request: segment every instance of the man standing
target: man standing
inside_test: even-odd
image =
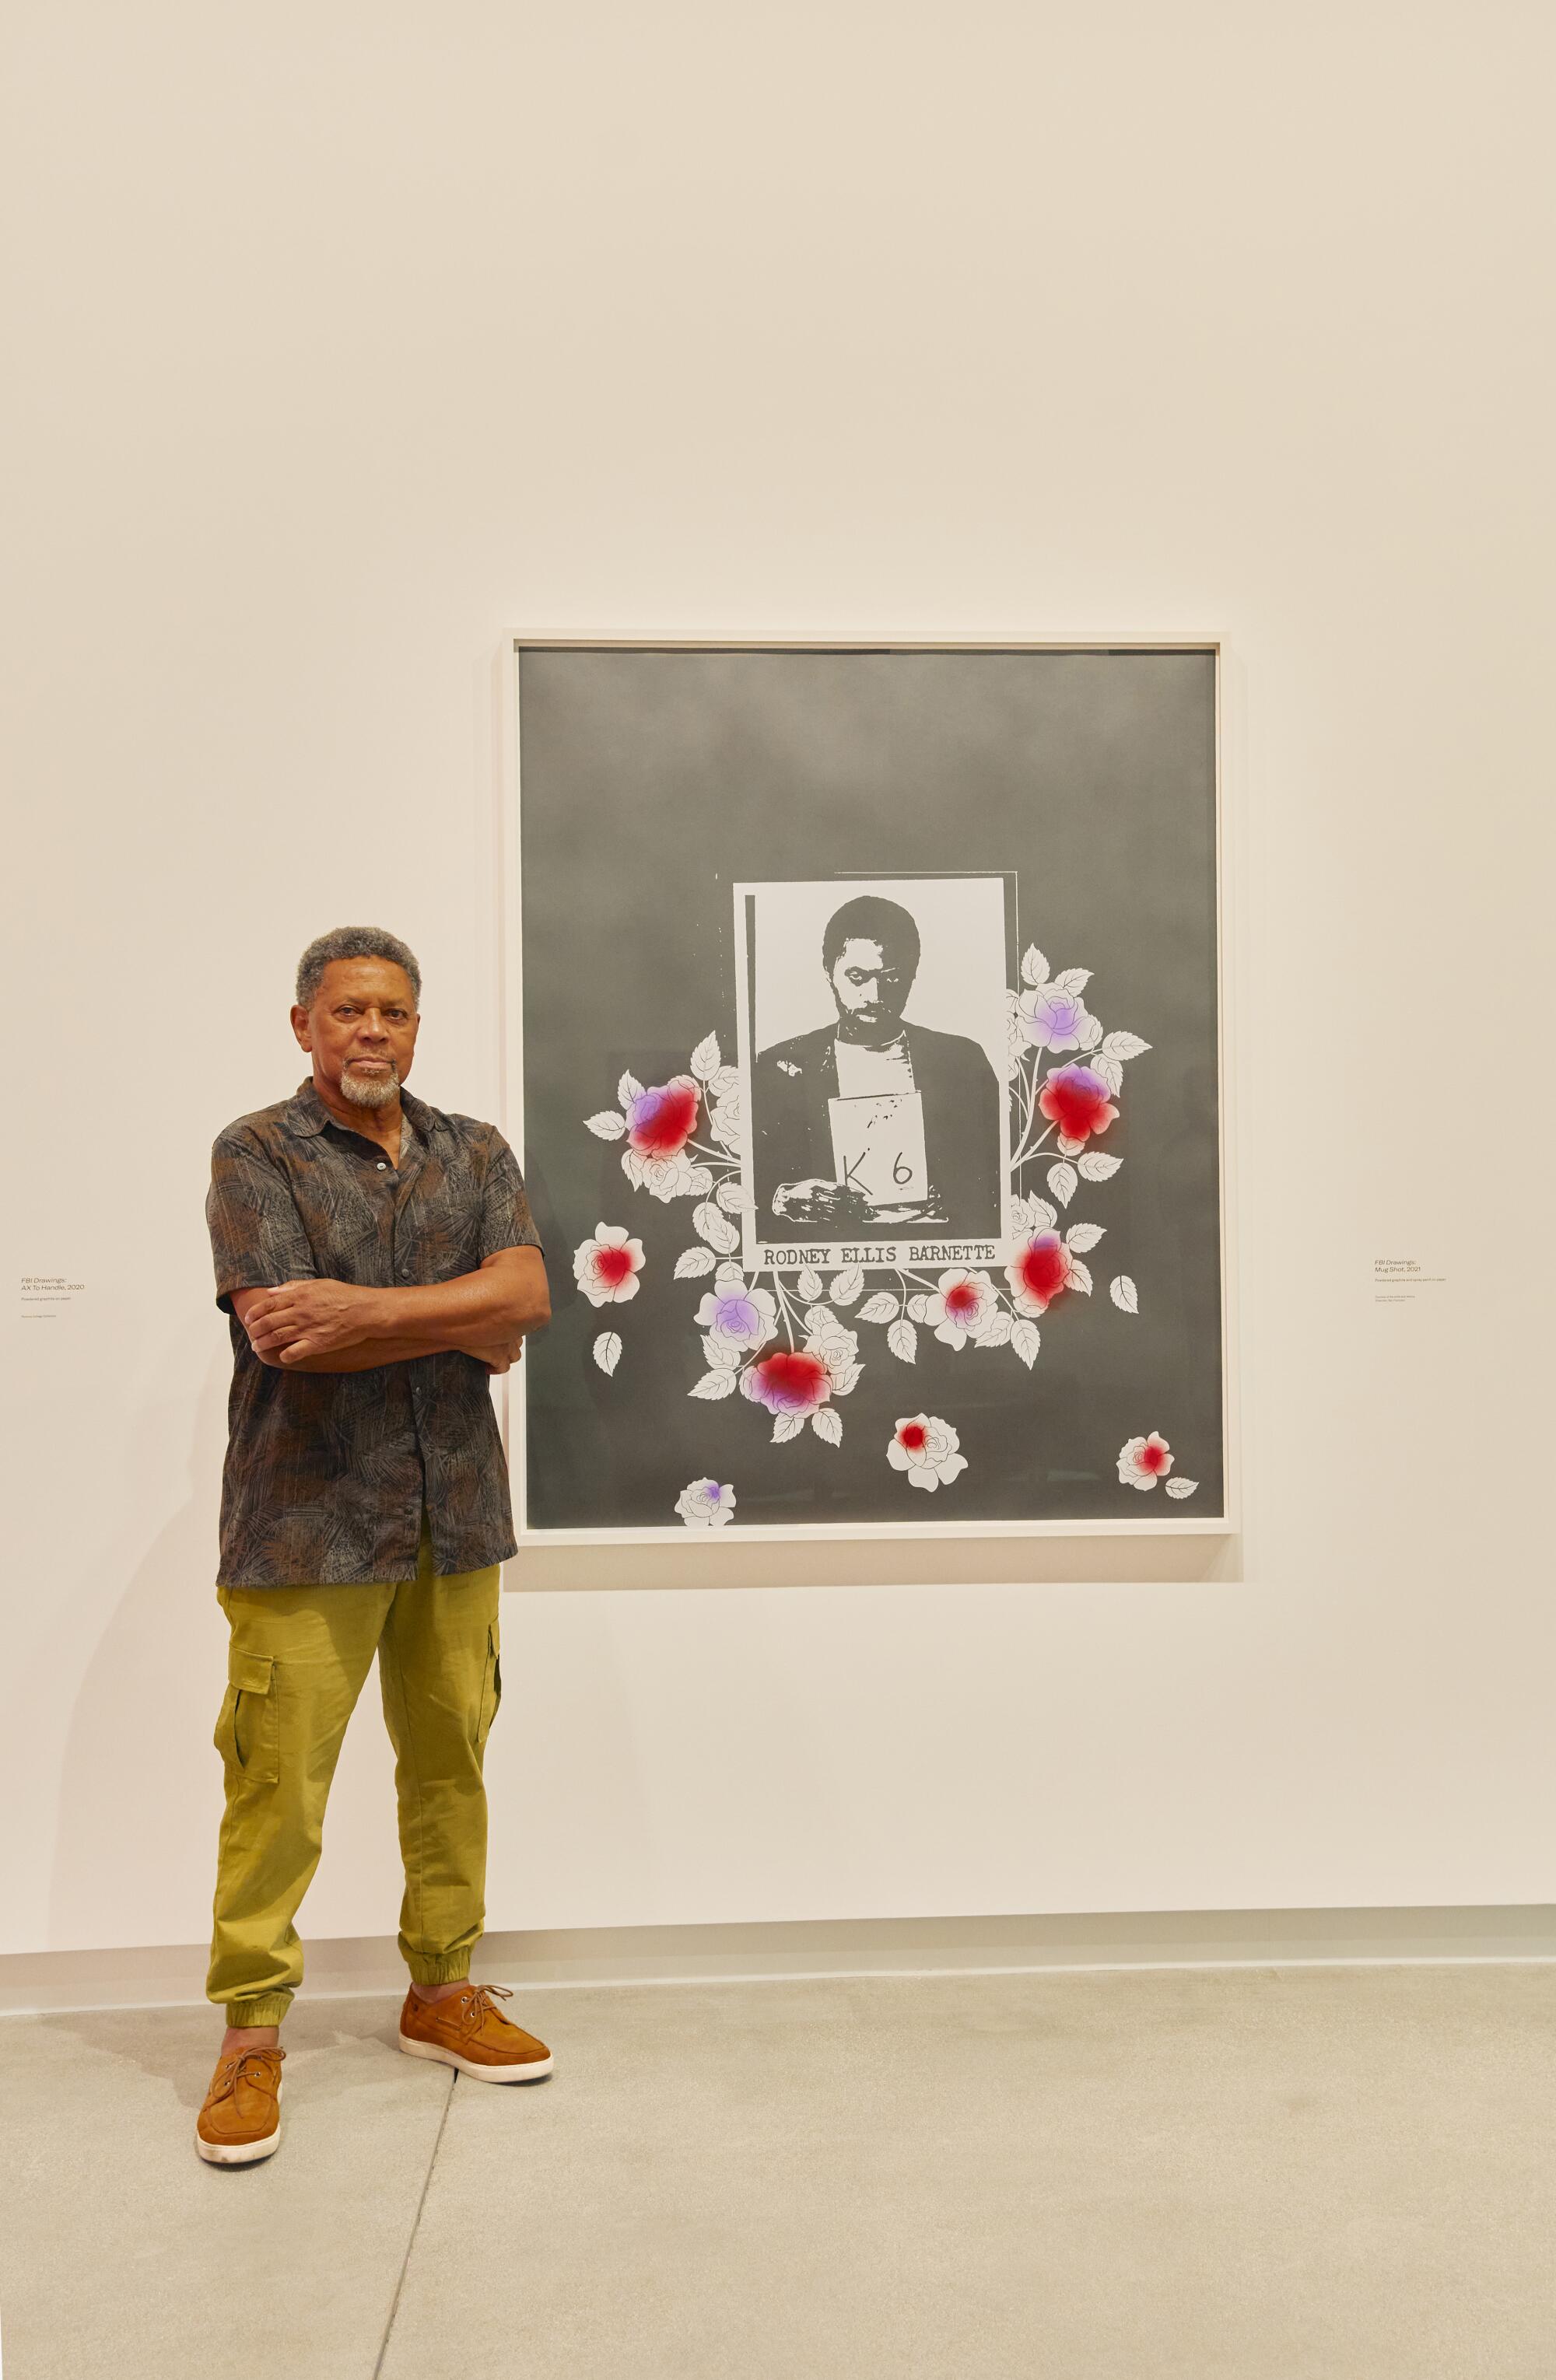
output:
[[[470,1950],[483,1930],[486,1831],[482,1753],[499,1699],[499,1563],[515,1549],[504,1455],[488,1387],[551,1312],[542,1261],[518,1166],[494,1127],[432,1108],[403,1091],[419,1031],[419,968],[403,942],[378,929],[342,928],[313,941],[300,959],[290,1024],[312,1071],[293,1099],[238,1119],[215,1141],[208,1209],[219,1304],[229,1315],[234,1356],[217,1596],[230,1625],[228,1686],[215,1730],[226,1778],[207,1996],[225,2007],[228,2031],[196,2131],[199,2155],[213,2164],[249,2164],[279,2145],[280,2024],[303,1972],[294,1919],[318,1864],[326,1799],[346,1724],[376,1652],[386,1726],[394,1745],[405,1888],[398,1941],[411,1978],[398,2029],[402,2049],[494,2082],[532,2080],[552,2070],[550,2053],[469,1982]]]
[[[893,1234],[905,1223],[940,1226],[965,1236],[987,1236],[999,1230],[1000,1087],[983,1048],[974,1040],[904,1020],[921,955],[917,920],[902,905],[867,893],[843,904],[825,927],[821,957],[836,1020],[759,1053],[753,1074],[752,1123],[760,1232],[773,1238],[845,1232],[850,1235]],[[919,1103],[927,1189],[905,1203],[870,1202],[839,1170],[833,1124],[835,1102],[893,1099]]]

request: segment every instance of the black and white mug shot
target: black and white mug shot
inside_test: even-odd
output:
[[[902,901],[867,891],[837,902],[812,953],[815,1011],[824,1019],[811,1029],[758,1047],[750,1075],[757,1231],[765,1238],[893,1237],[904,1231],[929,1231],[973,1239],[999,1229],[1001,1189],[1001,1087],[985,1048],[979,1040],[908,1014],[925,946],[919,918]],[[930,933],[937,928],[935,887],[927,884],[919,906]]]

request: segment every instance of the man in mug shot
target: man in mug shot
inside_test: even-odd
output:
[[[760,1051],[753,1070],[752,1121],[759,1232],[771,1236],[894,1232],[906,1222],[978,1237],[999,1229],[1000,1086],[981,1044],[904,1018],[920,960],[919,926],[906,908],[881,895],[862,894],[845,903],[827,922],[819,956],[835,1021]],[[921,1120],[924,1184],[901,1204],[871,1197],[839,1162],[836,1103],[866,1100],[914,1102]]]
[[[342,928],[302,953],[290,1024],[311,1071],[294,1097],[234,1122],[215,1140],[208,1212],[219,1304],[228,1315],[234,1361],[222,1503],[218,1597],[229,1627],[228,1682],[215,1733],[225,1780],[207,1996],[225,2010],[228,2029],[197,2128],[198,2153],[211,2164],[250,2164],[279,2145],[280,2026],[303,1973],[295,1918],[319,1861],[325,1804],[346,1727],[375,1656],[395,1770],[405,1888],[398,1942],[410,1979],[397,2030],[401,2049],[492,2082],[531,2081],[552,2070],[549,2051],[501,2012],[502,1989],[471,1985],[470,1954],[483,1929],[487,1824],[482,1755],[500,1696],[499,1564],[515,1551],[506,1470],[488,1382],[519,1358],[524,1335],[550,1318],[544,1266],[518,1166],[494,1127],[430,1106],[404,1090],[419,1027],[420,969],[405,943],[378,929]]]

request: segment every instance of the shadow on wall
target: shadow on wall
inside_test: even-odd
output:
[[[221,1808],[219,1761],[210,1743],[225,1680],[226,1629],[215,1599],[217,1500],[225,1439],[225,1402],[230,1366],[225,1342],[204,1324],[179,1336],[152,1392],[130,1416],[129,1475],[155,1475],[166,1467],[165,1434],[191,1379],[201,1378],[184,1500],[157,1535],[129,1578],[81,1677],[63,1755],[49,1909],[49,1942],[62,1948],[202,1938],[208,1929],[216,1832]]]
[[[1143,1536],[961,1537],[927,1531],[919,1537],[763,1543],[755,1531],[744,1536],[733,1529],[666,1543],[622,1545],[606,1548],[529,1541],[507,1571],[509,1588],[540,1593],[612,1589],[836,1587],[1025,1584],[1242,1584],[1245,1545],[1240,1535],[1167,1534]]]

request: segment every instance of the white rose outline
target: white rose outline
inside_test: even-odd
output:
[[[611,1226],[599,1222],[593,1235],[580,1244],[574,1255],[575,1278],[583,1295],[595,1306],[627,1302],[638,1293],[638,1276],[646,1261],[642,1240],[629,1235],[625,1227]]]
[[[941,1486],[951,1484],[968,1464],[959,1451],[959,1436],[954,1427],[942,1418],[922,1413],[898,1419],[886,1452],[892,1467],[906,1474],[909,1485],[932,1493]]]
[[[977,1341],[989,1327],[998,1305],[997,1293],[986,1271],[954,1268],[940,1273],[936,1293],[926,1299],[923,1320],[933,1329],[935,1339],[959,1351],[970,1337]]]
[[[1149,1492],[1172,1470],[1174,1460],[1167,1441],[1156,1431],[1148,1435],[1130,1438],[1120,1451],[1117,1460],[1117,1473],[1121,1483],[1142,1492]]]
[[[737,1497],[733,1486],[708,1478],[689,1482],[676,1500],[675,1512],[688,1529],[711,1529],[725,1525],[733,1517]]]

